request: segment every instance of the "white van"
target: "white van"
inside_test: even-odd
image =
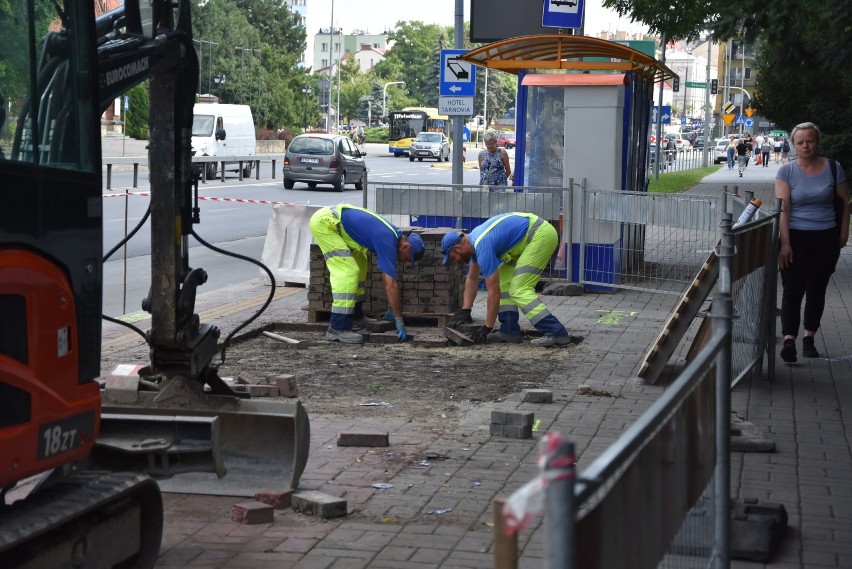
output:
[[[195,103],[194,108],[191,145],[194,156],[256,156],[256,146],[255,129],[250,107],[246,105],[207,103]],[[217,163],[213,162],[206,165],[206,179],[215,179],[217,172]],[[253,162],[245,162],[243,168],[243,177],[250,177]],[[236,162],[231,171],[238,171],[240,163]]]

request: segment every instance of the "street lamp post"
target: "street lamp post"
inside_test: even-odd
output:
[[[403,84],[406,82],[399,80],[401,81],[397,81],[389,82],[385,83],[383,87],[383,96],[382,100],[383,102],[382,109],[383,115],[382,120],[384,120],[387,115],[386,105],[387,89],[388,86],[396,84]]]
[[[300,89],[305,96],[304,119],[304,132],[307,132],[307,119],[308,99],[311,92],[311,86],[304,86]]]
[[[217,85],[219,102],[221,102],[222,87],[226,82],[226,74],[217,74],[213,79],[215,84]]]

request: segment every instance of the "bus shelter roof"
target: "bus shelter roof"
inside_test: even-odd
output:
[[[654,58],[624,45],[591,37],[553,34],[543,35],[522,36],[491,43],[469,51],[460,57],[464,60],[480,66],[517,74],[522,69],[632,72],[650,81],[659,82],[675,77],[675,73],[665,65]]]

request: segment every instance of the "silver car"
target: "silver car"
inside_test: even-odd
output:
[[[314,188],[319,184],[331,184],[336,191],[342,191],[346,184],[353,184],[356,190],[363,190],[367,183],[367,170],[363,155],[348,136],[325,134],[303,134],[294,138],[287,149],[283,163],[283,184],[285,189],[292,189],[296,182],[307,183],[308,187]]]
[[[439,163],[442,159],[448,162],[450,159],[450,145],[447,138],[443,133],[437,132],[422,132],[417,135],[412,144],[409,153],[409,160],[413,162],[416,157],[419,162],[426,158],[436,159]]]

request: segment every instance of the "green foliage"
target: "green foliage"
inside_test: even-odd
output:
[[[148,140],[149,110],[149,101],[148,80],[129,90],[126,94],[129,98],[129,109],[123,112],[123,119],[125,123],[125,134],[133,139]]]
[[[658,179],[650,179],[648,187],[648,192],[665,193],[677,193],[685,190],[695,185],[708,175],[720,169],[723,165],[712,165],[707,167],[681,171],[661,173]]]
[[[401,79],[405,81],[404,88],[413,101],[402,101],[400,95],[401,89],[388,88],[388,110],[412,105],[437,107],[438,99],[437,83],[435,75],[439,69],[436,60],[438,46],[447,44],[447,29],[434,24],[425,24],[419,21],[398,22],[396,28],[389,36],[389,41],[396,42],[384,61],[376,65],[376,72],[382,83]]]
[[[716,40],[741,39],[756,46],[759,52],[755,62],[757,86],[753,101],[757,111],[780,127],[789,130],[798,123],[809,121],[816,123],[823,132],[821,154],[839,159],[848,168],[852,168],[852,36],[849,14],[850,1],[822,0],[789,0],[769,6],[762,0],[704,0],[678,4],[675,8],[669,0],[602,0],[603,7],[616,9],[621,15],[649,25],[652,31],[665,32],[668,39],[693,39],[705,30],[711,31]]]
[[[385,127],[373,127],[365,128],[364,131],[366,142],[373,143],[387,143],[388,139],[388,129],[385,125]]]

